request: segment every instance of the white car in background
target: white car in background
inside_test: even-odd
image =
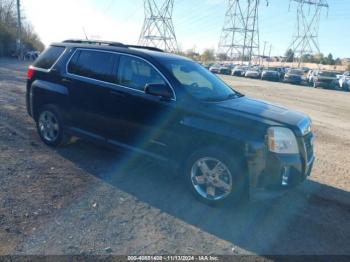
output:
[[[245,73],[245,77],[249,78],[253,78],[257,79],[260,78],[261,74],[261,72],[259,68],[252,68],[248,69]]]
[[[350,71],[345,72],[340,78],[339,81],[339,87],[344,90],[350,91]]]
[[[215,74],[219,74],[220,70],[220,65],[214,65],[210,67],[209,70],[210,72]]]

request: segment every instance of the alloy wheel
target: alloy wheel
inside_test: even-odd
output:
[[[194,163],[191,169],[191,181],[194,188],[197,193],[201,196],[207,200],[214,201],[218,201],[223,199],[227,197],[232,191],[233,182],[232,179],[232,175],[228,167],[221,161],[217,159],[209,157],[205,157],[198,160]]]
[[[45,140],[49,142],[53,142],[58,138],[59,134],[59,123],[57,118],[52,112],[48,111],[43,111],[40,115],[38,122],[39,130],[41,135]]]

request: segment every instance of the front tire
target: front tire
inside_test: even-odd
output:
[[[69,143],[71,137],[65,132],[65,128],[62,114],[60,110],[57,106],[53,105],[46,105],[41,107],[38,113],[37,119],[36,123],[37,131],[42,141],[47,145],[51,147],[56,147],[63,146]]]
[[[208,149],[199,150],[191,155],[188,160],[186,165],[185,172],[187,183],[191,191],[197,199],[206,204],[213,206],[215,206],[224,202],[239,200],[247,191],[246,182],[245,184],[243,165],[237,160],[231,157],[229,159],[225,153],[209,147]]]

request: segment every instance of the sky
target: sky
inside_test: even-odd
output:
[[[137,44],[144,18],[143,0],[22,0],[22,8],[25,17],[33,26],[45,45],[71,38],[85,38],[84,30],[89,38],[116,41],[131,44]],[[228,0],[175,0],[173,17],[173,21],[178,42],[182,50],[194,49],[200,52],[207,48],[217,49],[223,25]],[[287,0],[269,0],[269,6],[266,5],[266,0],[261,0],[259,14],[260,40],[261,50],[266,40],[266,55],[272,44],[271,55],[283,55],[291,43],[296,27],[296,5]],[[326,55],[331,53],[336,57],[350,57],[350,32],[348,28],[350,21],[350,0],[328,0],[330,8],[322,14],[319,36],[320,50]]]

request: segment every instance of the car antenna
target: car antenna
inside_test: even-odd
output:
[[[86,40],[90,40],[88,38],[84,27],[82,27],[83,32],[85,36]]]

